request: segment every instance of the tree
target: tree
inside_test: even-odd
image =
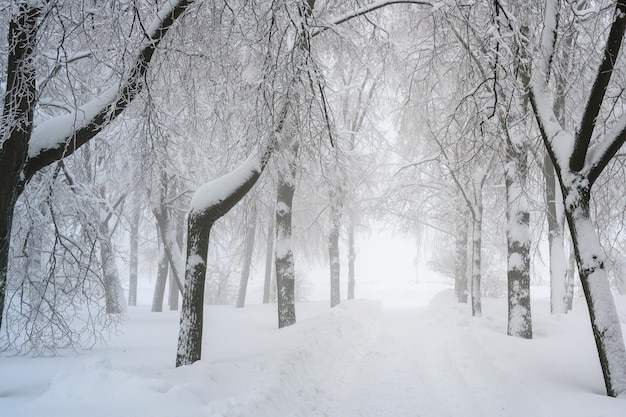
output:
[[[0,169],[3,173],[0,183],[0,324],[5,303],[11,233],[16,202],[33,176],[42,169],[70,155],[93,138],[126,109],[143,88],[145,75],[160,42],[175,22],[193,1],[189,0],[170,1],[161,9],[142,37],[140,44],[126,51],[136,57],[126,72],[99,95],[82,105],[71,108],[68,113],[50,118],[44,122],[36,124],[34,116],[40,94],[38,90],[36,65],[37,59],[38,31],[44,19],[49,19],[56,13],[54,4],[14,0],[9,25],[8,40],[7,79],[1,127]]]
[[[580,278],[590,314],[592,328],[604,377],[607,394],[614,397],[626,395],[626,351],[622,334],[620,320],[615,307],[604,263],[605,255],[601,246],[590,215],[590,202],[592,186],[626,140],[626,117],[622,116],[616,119],[612,128],[593,144],[592,140],[598,121],[598,117],[615,67],[626,28],[626,1],[617,0],[602,58],[581,118],[575,134],[571,134],[562,127],[545,92],[548,84],[551,61],[554,55],[560,4],[559,0],[547,0],[546,4],[544,26],[539,45],[542,56],[538,58],[530,86],[530,98],[545,146],[555,167],[564,199],[565,212],[573,242]]]

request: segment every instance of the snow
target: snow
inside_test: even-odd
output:
[[[116,85],[107,89],[95,98],[85,104],[69,114],[64,114],[47,120],[37,125],[33,130],[32,136],[29,144],[28,157],[33,158],[37,156],[43,151],[50,149],[55,149],[65,145],[66,140],[74,135],[76,131],[89,125],[93,118],[109,106],[117,99],[119,92],[119,86]]]
[[[168,0],[159,11],[156,18],[152,22],[146,32],[146,36],[150,39],[155,39],[162,28],[163,21],[167,19],[173,12],[177,7],[180,7],[181,0]]]
[[[200,212],[208,209],[231,195],[248,180],[255,174],[261,171],[261,155],[255,153],[233,170],[197,188],[192,198],[190,205],[191,210]]]
[[[13,417],[134,416],[334,416],[338,417],[387,416],[596,416],[623,416],[624,401],[606,397],[584,300],[576,299],[573,313],[561,316],[549,315],[549,291],[546,287],[533,288],[534,340],[526,340],[506,336],[506,300],[483,299],[483,318],[471,318],[469,305],[457,305],[449,283],[431,275],[417,284],[394,276],[381,299],[378,284],[363,282],[358,288],[363,297],[330,310],[324,300],[297,304],[298,324],[281,330],[276,329],[276,305],[252,304],[241,310],[228,306],[206,307],[203,360],[186,367],[174,368],[178,322],[178,312],[150,313],[147,305],[131,308],[121,334],[107,345],[79,355],[49,358],[0,357],[0,407],[4,415]],[[626,319],[626,298],[617,298],[620,316]]]

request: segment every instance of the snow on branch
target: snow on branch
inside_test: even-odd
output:
[[[581,120],[570,162],[570,169],[573,171],[581,171],[585,165],[587,151],[594,131],[596,126],[596,121],[606,93],[607,87],[610,81],[619,52],[626,28],[626,0],[618,0],[615,7],[614,18],[604,50],[603,59],[600,65]]]
[[[319,27],[312,31],[311,36],[316,36],[332,28],[348,21],[384,7],[395,4],[412,4],[431,7],[436,10],[443,6],[444,4],[440,2],[413,0],[379,0],[355,10],[333,18],[324,26]]]
[[[214,209],[219,211],[210,217],[215,220],[228,212],[254,184],[262,172],[267,161],[268,153],[272,150],[266,149],[265,151],[256,153],[247,158],[244,162],[231,171],[199,187],[195,192],[191,200],[190,206],[191,212],[202,213],[206,213]]]
[[[559,4],[559,0],[547,0],[545,8],[544,25],[541,35],[539,48],[541,52],[533,71],[529,88],[529,95],[534,112],[548,152],[553,155],[556,164],[560,167],[567,167],[572,153],[574,140],[572,136],[563,129],[554,112],[551,101],[545,93],[549,76],[550,67],[554,52],[554,47],[556,40]]]
[[[141,90],[143,79],[157,46],[175,21],[195,0],[168,0],[153,21],[146,32],[146,38],[139,49],[136,59],[128,76],[119,82],[118,86],[112,86],[96,97],[71,113],[55,117],[35,126],[29,143],[28,158],[24,170],[25,177],[29,178],[40,169],[72,153],[91,139],[123,111],[124,111]]]
[[[600,142],[589,148],[586,156],[585,165],[585,169],[588,170],[588,178],[592,184],[597,178],[610,159],[617,153],[626,140],[626,115],[621,117],[608,133]]]

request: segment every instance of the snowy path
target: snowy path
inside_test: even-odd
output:
[[[432,317],[424,317],[426,312],[422,310],[383,310],[379,330],[360,357],[355,357],[343,377],[341,389],[334,400],[336,408],[332,414],[338,416],[363,416],[367,415],[384,416],[461,416],[468,408],[479,414],[487,414],[480,411],[483,403],[480,394],[486,382],[469,381],[468,374],[472,372],[463,358],[452,358],[445,354],[444,347],[453,343],[450,336],[441,341],[442,332],[431,332],[431,326],[438,326]],[[407,323],[414,323],[410,328],[405,327]]]
[[[493,378],[493,369],[479,369],[485,366],[485,361],[472,362],[468,355],[472,352],[459,348],[458,332],[450,331],[450,328],[458,329],[459,324],[435,309],[422,306],[410,308],[382,308],[376,328],[353,352],[360,352],[353,356],[349,364],[339,365],[344,367],[335,395],[327,400],[330,404],[330,415],[347,417],[370,416],[438,416],[497,415],[506,408],[506,404],[493,395],[498,392],[498,380]]]
[[[188,367],[173,368],[178,316],[171,313],[156,315],[137,308],[124,325],[124,334],[106,346],[79,356],[47,359],[0,356],[0,415],[15,417],[144,417],[462,417],[623,417],[626,402],[605,397],[601,373],[582,300],[573,313],[558,318],[548,314],[548,299],[541,293],[533,307],[535,339],[529,341],[506,336],[506,301],[484,299],[482,318],[470,318],[469,306],[457,304],[448,286],[425,283],[395,288],[370,288],[369,300],[355,300],[329,310],[327,302],[299,303],[297,325],[277,330],[275,305],[252,305],[240,310],[227,306],[207,308],[202,361]],[[626,322],[626,298],[618,298],[620,315]]]

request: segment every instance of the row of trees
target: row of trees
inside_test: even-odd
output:
[[[597,196],[603,201],[615,201],[615,173],[622,173],[618,152],[626,136],[619,52],[625,29],[626,5],[622,1],[602,3],[546,1],[544,5],[472,4],[437,4],[421,1],[378,1],[363,6],[305,1],[207,4],[184,1],[84,4],[13,0],[7,8],[7,45],[2,132],[0,194],[0,309],[3,329],[25,307],[30,319],[9,327],[36,345],[45,335],[72,335],[69,344],[95,333],[78,331],[66,320],[101,304],[103,325],[125,309],[112,239],[120,226],[128,225],[132,260],[136,259],[140,219],[153,218],[161,245],[154,310],[160,310],[169,266],[170,294],[183,293],[177,365],[189,364],[201,358],[203,304],[208,290],[215,289],[209,253],[225,253],[215,246],[242,229],[221,224],[224,216],[246,197],[262,214],[275,207],[272,233],[265,213],[261,221],[274,247],[279,327],[295,324],[294,202],[313,200],[297,196],[301,187],[322,190],[309,211],[316,224],[321,217],[330,261],[331,306],[340,303],[339,267],[340,232],[344,228],[349,262],[349,297],[354,297],[354,235],[366,208],[394,216],[405,229],[454,239],[456,289],[460,302],[471,300],[472,315],[480,316],[485,244],[506,212],[508,334],[531,339],[530,288],[534,227],[547,220],[553,313],[565,313],[572,294],[567,272],[564,218],[567,223],[609,396],[626,393],[626,352],[605,266],[608,262],[591,219],[595,209],[613,248],[621,247],[619,214],[592,204],[591,185],[602,180]],[[136,303],[137,264],[132,263],[129,303]],[[238,305],[243,306],[248,273],[243,267]],[[247,243],[245,259],[249,266],[254,243]],[[256,221],[248,221],[247,235],[254,237]],[[132,173],[119,182],[119,172]]]

